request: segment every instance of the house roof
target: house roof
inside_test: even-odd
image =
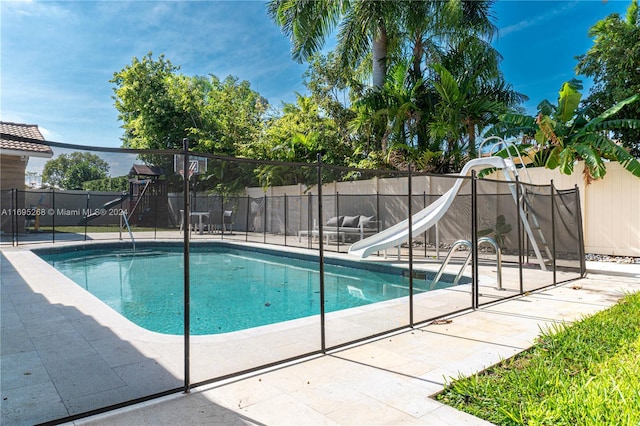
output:
[[[165,174],[163,170],[158,167],[154,166],[140,165],[134,164],[129,173],[129,176],[135,176],[133,175],[142,176],[160,176]]]
[[[49,158],[53,156],[53,152],[49,146],[34,141],[40,141],[45,142],[44,138],[40,132],[37,125],[18,123],[4,122],[0,122],[0,154],[7,155],[19,156],[40,157]]]

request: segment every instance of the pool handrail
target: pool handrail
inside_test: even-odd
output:
[[[120,214],[120,227],[119,225],[120,233],[120,240],[122,240],[122,231],[123,227],[122,224],[123,220],[127,228],[132,242],[133,250],[135,253],[135,240],[133,234],[131,230],[127,216],[124,210],[122,210]]]
[[[431,283],[430,290],[433,290],[442,276],[446,267],[451,259],[458,246],[465,246],[471,249],[471,242],[467,240],[458,240],[453,243],[445,259],[441,265],[436,275]],[[470,258],[471,252],[469,252],[459,272],[454,280],[453,285],[456,285],[459,281],[462,275],[462,273],[466,267],[468,263]]]
[[[436,275],[432,281],[430,286],[430,290],[433,290],[442,276],[446,267],[451,259],[458,246],[465,246],[471,250],[472,245],[470,241],[466,240],[458,240],[453,243],[445,259],[441,265]],[[501,250],[495,240],[489,237],[482,237],[478,239],[478,247],[482,244],[489,244],[493,246],[496,252],[497,276],[497,289],[502,290],[502,261]],[[466,257],[460,269],[453,282],[454,286],[458,284],[471,258],[472,251],[470,251]]]

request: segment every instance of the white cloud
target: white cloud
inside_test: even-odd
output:
[[[60,135],[53,131],[51,131],[46,128],[39,125],[38,128],[41,133],[46,140],[55,141],[59,139]]]
[[[526,19],[500,29],[499,32],[503,37],[512,33],[518,32],[543,23],[551,19],[556,16],[564,13],[568,10],[572,8],[577,4],[577,0],[565,3],[563,2],[561,7],[549,10],[545,7],[551,2],[543,1],[539,1],[540,9],[545,11],[545,13]]]

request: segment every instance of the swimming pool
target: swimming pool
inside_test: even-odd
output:
[[[320,289],[317,257],[224,244],[191,245],[190,253],[191,335],[220,334],[320,314],[319,296]],[[178,335],[183,334],[183,254],[181,245],[154,245],[138,248],[135,253],[128,247],[107,247],[68,251],[59,249],[35,251],[44,260],[135,324],[155,332]],[[409,280],[402,268],[325,258],[325,311],[330,312],[408,296]],[[415,293],[427,291],[431,280],[414,279]],[[448,287],[452,281],[449,276],[436,289]]]

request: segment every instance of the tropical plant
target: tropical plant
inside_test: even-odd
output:
[[[273,117],[267,122],[265,130],[261,137],[242,147],[241,154],[248,158],[281,162],[315,163],[317,159],[317,153],[321,154],[322,162],[328,165],[347,165],[351,155],[351,147],[347,144],[342,143],[341,136],[333,120],[324,116],[319,106],[312,97],[297,94],[296,104],[284,103],[281,114]],[[291,184],[315,182],[316,177],[314,172],[310,174],[308,168],[302,167],[291,168],[278,165],[263,164],[256,167],[256,173],[262,185]]]
[[[370,90],[361,98],[357,101],[357,105],[363,107],[359,111],[371,121],[381,126],[380,130],[384,129],[380,139],[379,149],[386,154],[391,146],[416,146],[416,138],[417,124],[420,120],[420,111],[416,104],[416,94],[422,84],[421,80],[412,85],[407,78],[408,63],[396,63],[388,74],[384,85],[381,90]]]
[[[507,223],[504,215],[497,215],[496,222],[493,226],[479,231],[478,234],[479,237],[491,236],[499,247],[502,249],[506,246],[505,245],[506,234],[512,231],[512,226]]]
[[[547,151],[545,166],[550,169],[559,169],[563,174],[572,175],[577,160],[583,160],[585,164],[583,174],[586,183],[602,178],[606,173],[606,160],[618,161],[624,168],[635,176],[640,177],[640,162],[610,137],[612,131],[628,128],[640,129],[640,119],[632,119],[614,118],[621,109],[640,99],[640,93],[617,103],[595,118],[589,118],[587,108],[580,108],[580,104],[582,84],[580,80],[573,79],[564,83],[559,93],[558,104],[554,105],[545,99],[538,106],[538,113],[536,117],[519,114],[506,114],[502,116],[502,123],[487,134],[497,134],[505,138],[524,135],[534,138],[540,150]]]
[[[610,106],[640,92],[640,10],[638,6],[638,0],[632,0],[623,19],[617,14],[613,14],[598,22],[589,30],[589,36],[593,38],[593,46],[584,54],[578,57],[577,73],[593,78],[595,84],[591,87],[589,96],[584,102],[596,115],[604,111]],[[629,148],[631,152],[636,158],[640,158],[640,129],[632,129],[626,128],[613,131],[615,138],[620,140],[625,147]],[[640,117],[640,103],[628,105],[616,114],[620,117]]]
[[[314,91],[322,94],[320,100],[337,87],[342,91],[351,89],[349,100],[352,113],[345,112],[346,103],[335,102],[335,95],[326,105],[331,117],[341,120],[338,125],[342,140],[353,148],[352,165],[405,167],[407,163],[423,163],[431,171],[448,172],[460,167],[468,156],[467,149],[475,157],[475,136],[483,128],[495,121],[497,116],[522,100],[522,95],[516,93],[504,81],[498,67],[500,56],[489,43],[498,30],[491,21],[490,7],[494,0],[467,1],[451,0],[439,2],[428,1],[300,0],[271,0],[268,5],[268,13],[292,41],[293,58],[301,62],[312,58],[313,75],[324,78],[314,80]],[[452,74],[463,95],[458,99],[443,99],[434,86],[442,78],[431,66],[436,63],[440,64]],[[330,74],[317,72],[317,53],[337,27],[335,59],[322,62],[330,66]],[[373,87],[364,90],[361,81],[373,73]],[[462,105],[467,108],[461,117],[456,111]],[[369,73],[360,74],[366,68],[365,63],[372,64]],[[440,109],[446,104],[449,108],[446,114]],[[444,159],[434,154],[444,152]],[[345,117],[351,125],[345,127]],[[449,146],[443,147],[443,139]]]
[[[460,55],[450,55],[456,51],[464,53],[463,49],[457,48],[467,40],[473,38],[490,42],[497,33],[497,28],[491,21],[490,7],[494,0],[481,0],[477,1],[448,1],[436,2],[432,1],[412,2],[403,19],[405,23],[403,35],[403,45],[412,61],[411,74],[415,80],[420,79],[427,80],[431,64],[443,62],[445,56],[455,57]],[[484,58],[493,65],[492,57]]]
[[[371,63],[374,87],[382,87],[386,74],[389,45],[395,38],[393,34],[398,34],[399,19],[402,15],[402,8],[413,2],[401,1],[313,0],[271,0],[267,7],[268,14],[292,41],[292,55],[295,60],[302,62],[307,60],[321,49],[327,38],[339,24],[337,51],[341,61],[345,67],[359,68],[367,58],[371,58]]]

